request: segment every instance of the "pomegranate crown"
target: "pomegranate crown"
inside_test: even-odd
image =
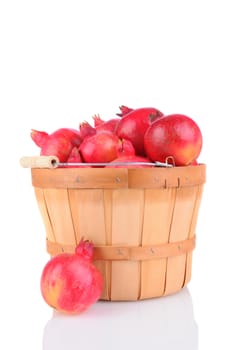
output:
[[[123,105],[119,106],[119,108],[121,113],[116,113],[117,116],[122,117],[131,112],[133,109],[127,106]]]
[[[84,240],[83,236],[80,241],[75,250],[75,254],[76,254],[82,257],[87,260],[91,260],[93,259],[93,255],[94,247],[93,243],[88,240]]]

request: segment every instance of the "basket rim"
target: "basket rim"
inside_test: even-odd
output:
[[[44,188],[80,188],[84,189],[99,188],[125,189],[142,188],[157,188],[180,187],[203,185],[206,181],[206,165],[202,163],[194,166],[182,166],[166,168],[159,167],[149,168],[55,168],[51,169],[39,168],[31,168],[32,185],[35,187]]]

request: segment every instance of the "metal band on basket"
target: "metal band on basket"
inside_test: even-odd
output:
[[[162,258],[166,258],[180,255],[185,254],[191,251],[195,248],[196,242],[196,235],[188,239],[182,241],[176,242],[172,242],[164,244],[157,245],[141,246],[117,246],[95,245],[94,250],[94,260],[131,260],[135,261],[150,260]],[[50,241],[47,238],[46,242],[47,252],[53,256],[62,253],[74,253],[75,249],[75,245],[68,245]]]

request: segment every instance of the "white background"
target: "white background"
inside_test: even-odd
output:
[[[231,129],[230,125],[232,113],[231,94],[232,90],[231,13],[229,0],[207,1],[126,0],[108,1],[98,0],[66,1],[1,0],[0,5],[0,101],[1,131],[0,143],[1,157],[1,190],[0,315],[1,319],[0,344],[1,349],[78,349],[104,349],[141,349],[141,344],[148,349],[187,349],[202,350],[214,348],[226,350],[232,348],[231,331],[231,237],[232,233],[231,224]],[[200,160],[207,165],[207,178],[197,228],[197,246],[194,255],[192,279],[187,289],[172,297],[130,304],[98,303],[81,316],[71,318],[53,314],[51,309],[44,303],[40,294],[39,283],[41,271],[48,258],[45,248],[45,232],[38,210],[30,180],[30,170],[20,168],[19,160],[22,155],[38,155],[38,150],[29,137],[31,128],[51,132],[60,127],[78,127],[81,120],[91,120],[92,114],[99,113],[105,120],[115,115],[123,103],[131,107],[153,106],[162,110],[165,114],[178,112],[189,115],[198,123],[202,130],[204,142]]]

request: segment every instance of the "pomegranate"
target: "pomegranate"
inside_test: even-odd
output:
[[[91,126],[89,122],[85,121],[81,122],[79,126],[80,134],[83,140],[84,139],[88,137],[92,136],[97,133],[96,132],[96,131],[95,127]]]
[[[199,164],[197,160],[196,159],[192,161],[189,165],[194,166],[198,165]]]
[[[150,163],[150,160],[147,158],[139,156],[133,155],[130,155],[126,156],[122,156],[117,158],[108,164],[107,167],[112,167],[116,168],[120,167],[125,168],[140,168],[149,167],[153,167],[153,165],[144,164],[131,164],[131,162],[142,163]],[[120,165],[116,164],[121,162],[123,163],[127,163],[129,164]]]
[[[148,128],[144,136],[144,146],[148,157],[153,161],[165,162],[168,157],[172,157],[176,166],[188,165],[197,160],[202,148],[202,136],[200,128],[193,119],[185,115],[179,114],[171,114],[155,121]]]
[[[127,143],[127,147],[124,147],[122,141],[117,135],[107,132],[101,132],[87,138],[85,138],[79,148],[79,150],[83,160],[90,163],[92,162],[101,163],[109,162],[118,157],[119,154],[126,153],[130,153],[134,152],[134,148],[131,144],[129,148],[129,143]]]
[[[73,147],[73,145],[70,140],[63,136],[62,135],[58,137],[53,135],[54,136],[50,136],[47,140],[42,146],[40,151],[40,155],[50,156],[52,155],[58,157],[59,161],[62,162],[66,162],[69,155]]]
[[[99,115],[95,115],[94,117],[93,115],[94,123],[94,128],[89,122],[85,121],[81,123],[80,124],[80,133],[83,139],[87,137],[95,135],[97,133],[104,132],[108,132],[115,133],[116,128],[120,118],[113,118],[106,121],[102,120]]]
[[[163,113],[157,109],[152,107],[143,108],[135,109],[127,114],[120,120],[116,129],[116,133],[119,137],[123,139],[127,139],[131,141],[135,149],[137,155],[145,156],[144,143],[144,135],[147,129],[151,124],[155,120],[163,116]]]
[[[69,314],[77,314],[83,312],[99,299],[101,295],[103,286],[103,279],[101,274],[97,268],[92,264],[94,246],[91,242],[82,239],[77,246],[74,254],[64,253],[58,255],[49,260],[43,269],[40,282],[41,292],[43,298],[47,304],[61,312]]]
[[[40,131],[38,130],[32,129],[30,135],[32,139],[37,146],[41,148],[45,142],[46,142],[48,137],[49,137],[49,134],[48,133],[44,131]]]
[[[78,147],[82,141],[82,138],[80,134],[79,130],[78,130],[71,128],[61,128],[56,130],[49,136],[51,136],[58,137],[63,136],[69,140],[70,140],[73,145]]]
[[[80,155],[79,149],[75,146],[74,146],[71,151],[67,159],[67,163],[82,163],[82,159]],[[74,165],[70,165],[67,167],[77,167]],[[80,167],[79,164],[78,167]]]
[[[73,146],[79,146],[82,141],[81,135],[78,130],[70,128],[61,128],[54,131],[53,133],[49,134],[43,131],[39,131],[34,129],[32,129],[31,133],[31,137],[34,142],[40,147],[40,155],[46,155],[48,156],[53,155],[58,157],[61,162],[65,162],[69,155]]]
[[[120,120],[120,118],[112,118],[108,120],[104,121],[101,118],[101,123],[99,120],[100,117],[98,116],[94,116],[94,125],[95,123],[96,132],[107,131],[115,133],[115,131]]]
[[[118,148],[118,156],[125,156],[123,155],[130,156],[135,155],[135,149],[131,141],[124,139],[119,139]]]
[[[76,168],[74,167],[83,168],[90,168],[90,166],[85,165],[81,157],[79,150],[76,146],[74,146],[69,155],[68,160],[67,158],[67,163],[79,163],[77,166],[76,164],[70,165],[66,165],[62,167],[71,168]]]
[[[82,161],[79,151],[78,147],[74,146],[71,151],[67,160],[67,162],[82,162]]]

